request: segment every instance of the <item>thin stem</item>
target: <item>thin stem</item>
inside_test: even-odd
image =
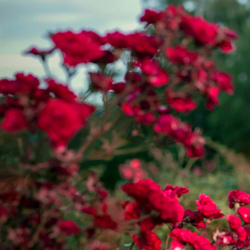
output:
[[[51,78],[52,76],[52,75],[48,66],[46,59],[42,59],[42,63],[45,73],[48,78]]]
[[[165,250],[168,250],[169,240],[170,242],[170,237],[169,232],[166,240]]]
[[[133,241],[129,249],[130,250],[132,250],[135,243],[134,241]]]

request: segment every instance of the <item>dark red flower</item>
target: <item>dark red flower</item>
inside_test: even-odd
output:
[[[142,231],[140,234],[140,236],[138,236],[134,234],[133,237],[133,241],[135,242],[139,249],[152,250],[160,250],[161,248],[161,241],[157,236],[156,234],[148,230],[149,231]]]
[[[0,80],[0,93],[3,94],[14,94],[12,95],[19,94],[30,94],[37,90],[37,89],[39,85],[40,84],[38,79],[37,78],[30,74],[26,75],[22,73],[18,73],[15,75],[15,79],[13,80],[4,79]]]
[[[95,216],[94,220],[94,224],[95,223],[97,227],[104,229],[111,229],[116,230],[118,226],[116,222],[114,222],[110,216],[111,215],[105,214],[103,215]]]
[[[235,204],[237,204],[241,206],[245,206],[250,204],[250,196],[249,194],[244,192],[240,190],[233,190],[229,192],[228,198],[229,204],[229,208],[231,208],[231,209],[235,207]]]
[[[80,228],[74,221],[70,220],[62,220],[57,223],[57,226],[61,232],[67,236],[72,235],[78,234],[80,232]]]
[[[75,101],[77,97],[74,92],[73,92],[66,86],[57,82],[53,79],[46,79],[46,83],[48,84],[48,91],[53,93],[57,98],[70,102],[74,102]]]
[[[27,128],[28,124],[26,117],[21,109],[15,108],[10,108],[5,112],[4,117],[1,123],[1,127],[2,129],[11,133],[16,133],[24,130]]]
[[[90,80],[94,87],[101,91],[107,92],[108,91],[112,89],[113,85],[113,79],[111,77],[103,75],[104,74],[99,73],[89,72]]]
[[[194,211],[187,209],[186,211],[185,209],[184,219],[189,223],[190,223],[195,226],[198,230],[202,228],[206,228],[205,227],[204,219],[202,215],[199,211]]]

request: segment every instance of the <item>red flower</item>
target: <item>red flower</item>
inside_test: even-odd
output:
[[[181,247],[182,246],[187,244],[192,246],[195,249],[214,250],[216,250],[217,249],[215,245],[212,245],[208,239],[202,236],[198,236],[196,232],[192,233],[192,232],[186,229],[181,229],[177,228],[168,234],[174,239],[174,243],[172,244],[171,245],[171,249],[175,249],[176,250],[178,249],[177,246]]]
[[[241,207],[238,209],[238,212],[241,217],[245,223],[250,223],[250,212],[248,207],[243,207],[245,206]]]
[[[147,22],[146,27],[150,24],[154,24],[162,20],[164,20],[164,17],[167,15],[163,12],[158,12],[154,10],[146,9],[145,10],[145,11],[143,15],[140,19],[141,22]]]
[[[197,103],[195,101],[194,102],[190,96],[184,97],[171,97],[171,95],[169,96],[167,96],[166,100],[172,108],[179,112],[188,112],[193,110],[197,107]]]
[[[250,196],[249,194],[244,192],[240,190],[233,190],[229,192],[228,198],[229,204],[229,208],[234,208],[235,204],[239,204],[241,206],[245,206],[250,204]]]
[[[63,234],[67,235],[66,236],[78,234],[80,232],[80,228],[79,227],[74,221],[70,220],[62,220],[57,223],[57,226]]]
[[[7,220],[7,217],[9,213],[6,207],[4,207],[0,202],[0,225],[2,221],[3,222]]]
[[[170,47],[166,49],[166,54],[171,62],[173,63],[188,64],[193,64],[197,58],[197,54],[194,52],[188,50],[184,47],[179,45],[179,46],[174,47]]]
[[[219,101],[218,96],[220,92],[219,88],[215,86],[211,86],[213,87],[208,87],[205,91],[206,96],[207,100],[206,105],[207,109],[209,109],[210,110],[214,108],[214,106],[219,104]]]
[[[219,84],[220,89],[228,93],[229,94],[233,94],[234,90],[234,86],[232,84],[232,77],[226,73],[224,72],[214,72],[213,74],[213,78],[215,82]]]
[[[184,144],[186,148],[187,153],[189,157],[198,157],[202,156],[203,152],[203,148],[204,140],[199,134],[200,133],[195,133],[191,131],[191,127],[187,124],[181,122],[181,120],[173,116],[168,114],[165,114],[160,116],[157,122],[154,126],[154,129],[156,133],[162,134],[166,134],[175,140],[176,142]]]
[[[48,84],[48,91],[53,93],[57,98],[64,100],[68,102],[73,102],[75,101],[77,97],[69,88],[67,88],[69,87],[59,83],[52,79],[46,79],[46,83]]]
[[[125,209],[124,216],[125,220],[134,219],[138,219],[141,213],[141,208],[139,203],[135,201],[136,202],[131,203],[128,201],[123,204],[123,208]]]
[[[68,143],[80,128],[84,126],[87,118],[95,110],[92,106],[82,103],[69,103],[59,99],[57,100],[52,100],[48,101],[38,117],[38,127],[42,130],[46,132],[52,143],[54,147],[66,146]]]
[[[104,53],[101,48],[102,42],[102,38],[94,32],[90,31],[84,31],[77,33],[70,31],[63,32],[59,32],[51,35],[51,38],[55,45],[63,54],[64,62],[66,65],[74,67],[82,63],[87,63],[91,61],[102,57]]]
[[[175,196],[180,197],[184,194],[188,193],[189,192],[188,188],[184,187],[178,187],[180,186],[173,187],[173,186],[169,184],[167,185],[166,186],[164,190],[164,193],[168,195],[173,198],[175,198]]]
[[[243,229],[245,228],[241,226],[241,219],[238,217],[231,214],[229,215],[227,215],[226,218],[228,220],[230,227],[238,236],[240,241],[244,241],[245,240],[247,236],[247,232]]]
[[[186,219],[188,223],[190,223],[196,227],[197,227],[198,230],[202,228],[205,228],[205,224],[203,220],[204,220],[203,216],[202,215],[199,211],[197,212],[188,209],[186,210],[185,211],[184,218],[186,222]]]
[[[94,87],[101,91],[107,92],[108,91],[112,89],[113,85],[113,79],[110,77],[100,74],[102,73],[97,73],[91,72],[89,74],[91,83],[92,83]]]
[[[197,207],[200,212],[205,218],[212,219],[222,218],[225,215],[220,212],[221,210],[217,208],[217,205],[212,201],[210,197],[205,195],[206,194],[200,194],[199,196],[199,200],[196,201]]]
[[[14,94],[12,95],[19,94],[30,94],[37,90],[37,89],[39,85],[40,84],[38,79],[32,75],[30,74],[26,75],[22,73],[17,73],[15,76],[16,79],[15,80],[11,80],[5,79],[0,80],[0,93],[3,94]]]
[[[187,16],[182,19],[182,21],[181,26],[187,36],[191,36],[195,38],[199,43],[206,44],[215,45],[216,43],[216,39],[218,31],[218,26],[212,23],[210,23],[206,21],[200,17]]]
[[[18,132],[26,129],[28,124],[27,121],[27,120],[24,114],[21,109],[15,108],[10,108],[5,112],[4,117],[1,123],[1,127],[2,129],[11,133],[16,133]]]
[[[157,236],[156,234],[150,231],[142,231],[140,234],[140,236],[138,236],[134,234],[133,237],[133,241],[135,242],[139,249],[152,250],[160,250],[161,248],[161,241]]]
[[[149,83],[156,87],[161,87],[167,85],[169,82],[169,76],[166,72],[166,71],[159,67],[157,61],[148,59],[146,59],[139,63],[139,67],[140,67],[142,71],[148,78]]]
[[[105,214],[103,215],[95,216],[94,220],[94,224],[95,223],[97,227],[104,229],[111,229],[116,230],[118,226],[116,222],[114,222],[110,216],[111,215]]]
[[[140,56],[145,56],[149,55],[152,56],[156,54],[161,43],[161,41],[154,36],[149,36],[143,33],[137,32],[130,34],[126,35],[116,31],[112,33],[108,33],[105,38],[105,41],[113,46],[117,48],[123,48],[131,50],[133,50]]]
[[[156,183],[149,179],[145,179],[140,181],[136,183],[128,183],[122,186],[123,191],[136,200],[141,206],[145,208],[147,207],[148,211],[156,210],[158,212],[159,216],[164,222],[169,223],[175,224],[183,220],[184,211],[183,207],[179,204],[178,199],[170,197],[166,194],[160,188]]]
[[[235,48],[231,41],[229,40],[225,40],[221,42],[218,44],[218,45],[222,52],[226,53],[230,53],[234,51],[235,49]]]
[[[30,54],[35,56],[39,56],[42,60],[45,60],[46,56],[47,56],[53,52],[54,50],[54,48],[47,50],[42,50],[35,47],[31,47],[30,49],[24,52],[24,54]]]

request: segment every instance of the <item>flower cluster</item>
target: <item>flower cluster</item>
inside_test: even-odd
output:
[[[248,207],[250,195],[240,190],[234,190],[229,192],[228,198],[230,202],[237,202],[238,208],[235,213],[226,216],[229,226],[231,230],[226,229],[222,231],[216,230],[213,234],[213,242],[208,237],[207,230],[212,221],[224,217],[224,215],[210,197],[204,194],[200,194],[199,198],[196,202],[197,206],[197,211],[193,211],[188,209],[185,210],[180,204],[178,198],[187,193],[188,189],[184,187],[174,187],[168,184],[163,191],[156,183],[149,179],[145,179],[135,183],[127,183],[122,187],[123,191],[136,200],[133,202],[128,201],[124,203],[124,219],[134,221],[133,223],[138,225],[140,231],[138,235],[134,234],[133,239],[139,249],[145,249],[149,250],[158,249],[162,249],[160,238],[153,231],[157,225],[162,225],[165,223],[169,225],[170,229],[169,235],[172,239],[170,246],[170,250],[175,250],[186,249],[189,245],[192,249],[213,250],[218,249],[218,246],[232,246],[232,249],[244,249],[250,245],[250,230],[248,224],[250,224],[250,211]],[[197,232],[193,232],[190,227],[196,228]],[[231,203],[229,203],[229,207],[233,208]]]
[[[5,100],[0,106],[0,114],[2,118],[1,123],[1,128],[7,132],[15,134],[21,131],[27,130],[34,134],[39,129],[45,132],[49,138],[53,147],[55,148],[66,147],[68,143],[81,128],[86,125],[86,121],[87,119],[95,109],[95,107],[88,104],[78,102],[77,97],[68,87],[59,83],[52,79],[46,79],[47,87],[46,89],[39,88],[40,83],[37,77],[30,74],[26,75],[22,73],[17,73],[14,80],[4,79],[0,80],[0,93],[5,96]]]

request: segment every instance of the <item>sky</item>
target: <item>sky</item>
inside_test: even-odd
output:
[[[0,78],[7,77],[11,79],[16,72],[32,73],[42,78],[44,75],[43,69],[38,60],[30,56],[24,56],[23,52],[34,45],[40,48],[50,48],[51,44],[46,37],[49,32],[68,30],[78,31],[82,29],[93,30],[101,34],[111,31],[118,30],[126,32],[142,28],[142,25],[138,23],[139,17],[143,12],[144,7],[143,0],[44,0],[0,0]],[[60,56],[56,55],[50,59],[49,64],[52,71],[62,82],[64,75],[59,66],[60,62]],[[82,72],[73,80],[73,89],[80,89],[84,80],[84,72],[88,69],[82,69]]]

